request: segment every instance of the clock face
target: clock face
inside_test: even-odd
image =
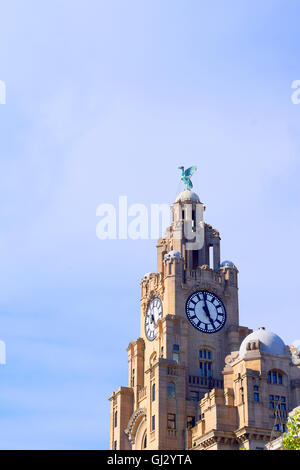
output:
[[[156,338],[157,332],[156,330],[158,319],[162,317],[162,303],[159,297],[156,297],[152,298],[148,305],[146,314],[145,319],[145,330],[146,336],[148,340],[152,341]]]
[[[200,331],[206,333],[214,333],[222,329],[226,321],[226,310],[221,300],[214,294],[206,290],[200,290],[200,291],[193,293],[188,299],[186,303],[186,314],[188,319],[193,326]]]

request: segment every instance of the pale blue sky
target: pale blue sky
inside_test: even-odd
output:
[[[40,2],[11,0],[0,5],[0,80],[5,80],[7,88],[7,105],[0,105],[0,179],[1,249],[0,336],[7,344],[7,365],[0,368],[0,448],[78,449],[107,448],[109,428],[109,394],[120,385],[127,385],[127,344],[139,335],[139,282],[142,275],[156,268],[155,241],[101,241],[96,238],[96,208],[101,203],[117,203],[119,195],[127,195],[129,203],[172,203],[180,189],[178,165],[198,165],[194,180],[195,189],[207,207],[205,220],[220,230],[222,239],[222,259],[233,259],[240,271],[240,323],[255,329],[263,325],[280,334],[287,344],[300,338],[299,321],[299,195],[300,107],[291,103],[291,82],[300,78],[299,28],[300,6],[298,1],[199,1],[160,0],[142,1],[56,0]]]

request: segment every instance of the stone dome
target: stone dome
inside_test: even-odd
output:
[[[164,255],[164,260],[172,259],[177,258],[181,259],[181,255],[180,252],[175,250],[171,250],[170,252]]]
[[[262,327],[248,335],[242,342],[240,347],[239,354],[240,358],[244,357],[247,351],[247,344],[250,342],[254,342],[259,341],[261,345],[260,352],[276,355],[287,356],[287,351],[286,346],[283,341],[279,336],[272,332],[267,330],[263,327]]]
[[[186,189],[178,195],[175,202],[183,202],[187,201],[200,202],[200,199],[198,195],[190,190],[188,190]]]
[[[223,261],[220,265],[220,268],[227,267],[234,268],[235,266],[233,262],[228,260]]]

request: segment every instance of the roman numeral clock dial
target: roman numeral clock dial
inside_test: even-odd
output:
[[[152,298],[148,305],[145,318],[145,332],[146,336],[149,341],[153,341],[156,338],[157,334],[157,325],[158,319],[162,317],[162,303],[159,297],[155,297],[153,298]]]
[[[189,296],[186,303],[186,315],[191,324],[198,330],[205,333],[214,333],[222,329],[226,321],[226,311],[223,303],[216,295],[206,290],[201,290]]]

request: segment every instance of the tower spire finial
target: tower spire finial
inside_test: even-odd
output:
[[[186,170],[185,171],[183,166],[178,167],[179,170],[180,168],[182,172],[181,176],[181,179],[184,183],[186,185],[186,189],[189,190],[193,188],[193,185],[191,181],[191,177],[196,170],[197,170],[197,168],[196,166],[192,166]]]

